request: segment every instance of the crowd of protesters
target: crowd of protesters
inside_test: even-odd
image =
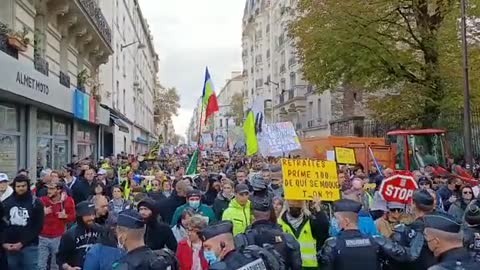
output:
[[[137,211],[145,223],[144,242],[149,249],[157,250],[166,248],[176,253],[180,270],[206,270],[224,255],[213,254],[206,250],[200,232],[219,221],[231,221],[233,236],[238,236],[269,220],[272,227],[292,236],[299,248],[298,268],[286,261],[287,269],[352,269],[330,258],[331,240],[344,237],[347,230],[358,230],[362,236],[380,237],[409,248],[412,244],[401,239],[407,237],[400,229],[403,225],[413,229],[425,216],[442,215],[458,223],[462,236],[460,245],[451,247],[468,251],[469,257],[455,258],[458,262],[480,261],[480,215],[479,186],[467,185],[453,174],[442,175],[414,172],[419,188],[411,206],[386,202],[378,192],[382,180],[394,174],[393,170],[386,168],[380,171],[375,167],[366,169],[361,165],[339,168],[338,179],[343,199],[361,206],[357,211],[349,205],[339,204],[337,208],[329,202],[322,202],[320,197],[310,201],[285,200],[280,158],[247,157],[241,156],[226,157],[220,153],[209,153],[201,158],[198,164],[198,175],[185,175],[191,153],[173,155],[152,161],[140,156],[122,154],[94,161],[87,158],[68,165],[59,170],[43,169],[34,175],[22,169],[12,179],[0,172],[0,214],[2,218],[0,228],[0,269],[14,270],[75,269],[115,269],[115,263],[126,255],[125,245],[129,241],[118,234],[117,223],[122,212],[132,210]],[[439,257],[449,250],[440,237],[422,242],[423,254],[400,260],[390,255],[377,260],[383,269],[427,269],[440,261]],[[338,214],[354,212],[355,216]],[[343,253],[342,261],[351,255]],[[375,188],[365,189],[371,183]],[[337,251],[343,247],[333,246]]]

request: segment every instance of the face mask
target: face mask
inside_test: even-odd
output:
[[[211,265],[219,261],[218,260],[218,259],[214,251],[210,250],[204,250],[204,256],[208,263]]]
[[[290,215],[294,218],[298,218],[301,214],[302,212],[302,208],[298,207],[290,207],[289,210]]]
[[[195,209],[197,209],[200,205],[200,201],[188,201],[189,206]]]

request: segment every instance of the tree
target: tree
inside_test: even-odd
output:
[[[167,89],[161,88],[158,92],[156,97],[154,101],[154,105],[155,111],[154,109],[155,118],[156,122],[160,124],[164,123],[170,119],[174,116],[178,115],[178,110],[180,107],[180,97],[175,87],[172,87]]]
[[[242,124],[244,116],[243,103],[243,94],[241,93],[235,93],[232,97],[230,103],[231,107],[230,108],[229,114],[234,120],[236,125],[239,126]]]
[[[295,38],[299,58],[303,65],[304,78],[318,87],[321,92],[328,89],[334,91],[344,85],[352,86],[366,91],[377,92],[382,91],[390,94],[371,100],[369,107],[373,112],[373,116],[381,120],[399,123],[420,119],[418,125],[428,126],[439,117],[440,113],[450,110],[458,110],[462,105],[462,56],[458,18],[460,10],[459,1],[447,0],[300,0],[298,10],[300,15],[290,24],[290,35]],[[478,71],[480,64],[478,47],[470,45],[471,72]],[[480,0],[471,0],[468,12],[471,16],[477,14]],[[479,82],[471,77],[472,98],[478,99]]]

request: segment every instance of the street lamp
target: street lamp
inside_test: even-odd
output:
[[[123,45],[121,45],[121,51],[124,51],[122,50],[130,46],[138,43],[137,49],[144,49],[146,47],[145,44],[142,43],[138,41],[133,41],[133,42]]]

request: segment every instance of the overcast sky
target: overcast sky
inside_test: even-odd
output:
[[[184,136],[197,101],[202,93],[205,66],[208,66],[217,92],[218,93],[232,71],[242,71],[241,54],[241,26],[245,0],[174,0],[170,1],[160,0],[139,0],[142,10],[150,26],[154,39],[155,47],[160,59],[160,83],[167,87],[175,86],[178,90],[181,97],[181,108],[178,116],[173,121],[177,133]]]

